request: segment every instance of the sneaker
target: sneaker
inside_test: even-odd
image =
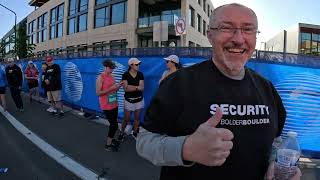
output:
[[[114,139],[112,139],[112,143],[115,147],[119,147],[120,146],[120,142],[118,140]]]
[[[106,151],[111,152],[118,152],[119,150],[117,147],[112,144],[108,145],[106,143],[104,147]]]
[[[50,112],[52,113],[55,109],[51,106],[45,111]]]
[[[118,141],[123,142],[124,140],[124,133],[122,132],[120,132],[118,137]]]

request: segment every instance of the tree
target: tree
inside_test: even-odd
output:
[[[17,54],[19,57],[20,58],[25,58],[34,56],[33,50],[35,49],[35,45],[33,44],[29,44],[28,41],[28,37],[26,31],[26,24],[21,24],[17,30],[17,40],[16,42]]]

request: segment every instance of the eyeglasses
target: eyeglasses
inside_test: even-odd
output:
[[[214,30],[225,33],[235,34],[238,29],[239,31],[240,29],[241,33],[249,35],[258,34],[261,32],[255,28],[248,27],[240,28],[230,27],[226,27],[220,26],[222,27],[211,28],[209,29]]]
[[[173,61],[167,60],[166,63],[172,62]]]
[[[131,65],[139,66],[140,64],[141,63],[137,64],[133,64]]]

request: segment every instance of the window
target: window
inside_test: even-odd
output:
[[[76,30],[75,25],[76,25],[75,22],[75,18],[72,18],[68,20],[68,28],[69,26],[68,30],[68,34],[72,34],[75,33],[75,28]]]
[[[195,43],[191,41],[189,41],[189,47],[195,47]]]
[[[309,33],[301,33],[301,40],[300,49],[301,53],[306,54],[310,54],[311,52],[311,34]]]
[[[127,22],[127,1],[124,1],[119,3],[116,1],[117,3],[113,3],[113,1],[105,0],[103,1],[96,0],[95,15],[95,28],[97,28],[110,25],[123,23]],[[105,3],[108,2],[110,3]]]
[[[210,16],[210,7],[208,3],[207,8],[207,14],[209,18]]]
[[[37,42],[36,37],[37,33],[36,26],[36,21],[35,20],[31,21],[28,25],[28,37],[29,35],[28,43],[31,44],[36,44]]]
[[[88,0],[69,0],[70,6],[69,5],[68,27],[68,31],[67,29],[68,34],[71,34],[87,30],[87,22],[88,4]]]
[[[96,0],[96,5],[98,5],[106,3],[110,1],[111,0]]]
[[[127,45],[126,39],[122,39],[120,40],[116,40],[110,41],[110,49],[124,49],[128,46]]]
[[[127,17],[126,16],[126,2],[122,2],[124,3],[120,3],[112,5],[112,13],[111,18],[112,16],[111,20],[112,18],[111,24],[118,24],[126,22]]]
[[[206,12],[206,8],[207,4],[206,5],[206,0],[203,0],[203,8],[204,12]]]
[[[79,16],[79,32],[84,31],[88,30],[87,29],[87,14],[82,14],[84,15]]]
[[[52,9],[51,8],[50,15],[51,13],[50,24],[50,39],[58,38],[63,36],[63,25],[64,9],[64,5],[63,3],[59,5]]]
[[[198,3],[201,7],[201,0],[198,0]]]
[[[190,5],[189,10],[189,25],[193,27],[195,27],[194,22],[195,16],[195,12],[193,11],[195,11]]]
[[[109,13],[106,13],[106,11],[109,12],[109,8],[108,7],[106,8],[97,9],[95,12],[95,25],[96,29],[98,27],[102,27],[108,25],[110,25],[105,23],[110,21],[106,19],[109,19]]]
[[[47,13],[44,13],[44,14],[38,17],[38,29],[37,34],[38,40],[37,38],[37,43],[43,42],[47,40],[46,36],[47,30]]]
[[[70,0],[69,3],[69,16],[74,15],[76,12],[76,0]]]
[[[80,6],[79,11],[83,11],[88,9],[88,0],[79,0],[80,2]]]
[[[206,36],[207,26],[206,28],[207,24],[206,26],[206,21],[203,20],[203,35]]]
[[[320,34],[318,34],[312,33],[312,43],[311,48],[312,48],[311,52],[312,50],[312,55],[320,55],[320,50],[319,52],[320,46],[319,48],[320,44]]]
[[[201,17],[198,13],[197,16],[197,24],[198,22],[197,26],[198,28],[198,30],[201,34]]]

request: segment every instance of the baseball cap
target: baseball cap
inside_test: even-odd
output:
[[[30,60],[29,62],[28,60],[28,64],[33,64],[33,61]]]
[[[103,66],[108,67],[112,69],[115,69],[116,67],[115,63],[111,60],[109,59],[103,61]]]
[[[140,64],[142,62],[138,59],[136,58],[130,58],[128,61],[128,65],[136,64]]]
[[[46,62],[52,62],[53,61],[53,57],[52,56],[48,56],[45,58]]]
[[[176,55],[171,55],[169,56],[165,58],[163,58],[167,61],[171,61],[177,64],[179,63],[179,57]]]

